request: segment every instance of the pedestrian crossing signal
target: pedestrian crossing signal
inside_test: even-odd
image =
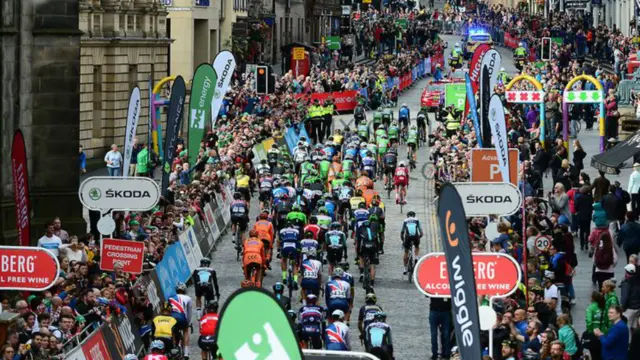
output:
[[[545,61],[549,61],[551,59],[552,49],[552,42],[551,38],[547,37],[543,38],[542,37],[541,48],[541,60]]]
[[[269,87],[268,68],[267,66],[257,66],[256,86],[256,90],[258,94],[267,94],[268,92]]]

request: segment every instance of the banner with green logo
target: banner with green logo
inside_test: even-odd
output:
[[[341,40],[340,36],[327,36],[326,39],[326,44],[328,49],[331,50],[339,50],[341,47]]]
[[[217,331],[217,341],[219,348],[219,353],[224,359],[247,360],[259,359],[264,360],[303,360],[299,344],[289,319],[283,308],[271,294],[262,289],[239,289],[227,301],[221,313]]]
[[[454,84],[449,84],[445,85],[445,106],[454,105],[458,109],[464,111],[465,107],[466,95],[466,87],[465,83],[456,83]]]
[[[193,77],[190,101],[188,144],[188,158],[190,166],[195,166],[199,153],[200,144],[203,138],[206,121],[209,121],[211,114],[211,106],[217,79],[215,71],[211,65],[203,62],[196,70]]]
[[[403,19],[397,19],[396,21],[396,25],[400,26],[403,30],[407,30],[408,26],[408,20],[405,18],[401,18]]]

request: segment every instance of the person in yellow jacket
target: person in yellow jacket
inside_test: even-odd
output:
[[[320,142],[324,144],[324,140],[330,136],[331,132],[332,123],[332,119],[334,112],[335,107],[333,101],[332,97],[329,97],[324,103],[324,108],[323,125],[322,130],[320,136]]]
[[[322,123],[324,115],[324,108],[320,104],[319,99],[314,99],[313,103],[308,110],[308,114],[310,126],[307,128],[311,139],[316,144],[322,128]]]
[[[451,108],[447,109],[448,114],[445,119],[446,134],[448,138],[454,135],[455,135],[460,128],[460,121],[456,119],[453,115],[453,110],[454,109]]]

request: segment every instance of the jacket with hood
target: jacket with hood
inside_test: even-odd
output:
[[[621,294],[620,305],[624,310],[629,309],[640,309],[640,276],[635,272],[632,276],[622,281],[621,286]]]
[[[595,202],[593,205],[593,214],[592,218],[597,228],[604,227],[608,227],[609,221],[608,221],[606,213],[602,206],[601,202]]]
[[[621,245],[625,252],[630,253],[638,253],[640,250],[640,224],[634,221],[630,221],[621,226],[617,236],[617,241]]]

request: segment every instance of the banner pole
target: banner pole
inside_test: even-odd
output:
[[[527,266],[528,258],[528,254],[526,232],[526,204],[524,200],[523,200],[522,207],[522,232],[523,254],[523,266],[524,288],[525,302],[527,309],[529,304],[527,290],[526,292],[526,287],[528,283],[528,264]],[[525,194],[525,186],[524,171],[522,177],[523,184],[522,185],[522,191],[523,199],[526,197]]]
[[[495,323],[491,328],[489,332],[489,346],[488,344],[489,350],[488,348],[489,355],[493,360],[493,347],[494,333],[494,329]],[[493,310],[493,297],[489,297],[489,305]]]

